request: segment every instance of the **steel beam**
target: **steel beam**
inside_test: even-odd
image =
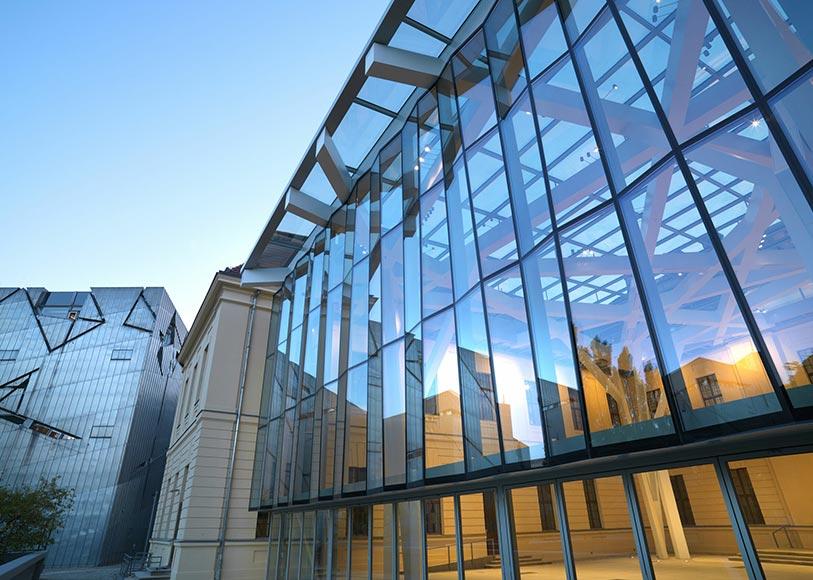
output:
[[[368,77],[373,77],[397,82],[421,88],[430,88],[441,74],[443,63],[440,59],[406,50],[375,43],[370,48],[365,58],[365,72]]]

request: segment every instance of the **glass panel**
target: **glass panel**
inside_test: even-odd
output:
[[[306,511],[303,515],[303,531],[300,561],[300,569],[296,580],[301,580],[301,578],[313,578],[314,552],[315,518],[315,511]]]
[[[541,157],[529,95],[525,94],[515,106],[501,126],[505,151],[506,170],[512,199],[518,239],[521,253],[526,253],[537,243],[551,232],[551,222]]]
[[[368,299],[369,303],[367,316],[369,321],[368,332],[368,353],[372,355],[380,349],[382,345],[382,298],[381,293],[382,289],[381,276],[381,244],[376,244],[370,257],[369,262],[369,274],[368,283],[369,297]]]
[[[810,110],[809,104],[813,101],[813,74],[810,74],[795,86],[786,92],[772,104],[778,120],[791,143],[809,179],[813,180],[813,115]]]
[[[290,526],[290,518],[287,514],[283,514],[281,522],[280,542],[279,555],[277,561],[276,573],[272,579],[275,580],[278,578],[282,579],[286,577],[286,570],[288,559],[289,544],[288,537]]]
[[[346,235],[345,231],[348,209],[335,212],[331,219],[330,228],[329,253],[328,280],[328,290],[332,289],[343,281],[347,272],[349,271],[350,263],[346,263]]]
[[[271,580],[270,576],[273,572],[275,574],[277,569],[279,558],[280,534],[282,519],[282,514],[273,514],[271,518],[269,534],[269,544],[268,557],[266,569],[266,580]]]
[[[469,494],[460,496],[461,537],[464,569],[468,577],[471,572],[476,571],[473,576],[477,578],[503,578],[499,564],[500,556],[498,528],[495,495],[493,491],[487,491],[482,493]]]
[[[402,336],[404,332],[404,268],[402,226],[398,226],[393,232],[383,237],[381,242],[382,288],[382,320],[383,342],[387,343]]]
[[[364,158],[391,121],[391,117],[353,102],[332,136],[338,151],[344,163],[352,167],[358,167]]]
[[[367,77],[358,93],[359,98],[375,104],[397,113],[412,93],[414,89],[412,86],[388,80],[372,77]]]
[[[479,288],[458,302],[455,308],[457,329],[459,368],[463,401],[463,417],[465,433],[467,471],[472,472],[501,464],[499,432],[492,374],[482,297]]]
[[[566,27],[571,38],[575,38],[579,34],[583,33],[593,19],[605,3],[604,0],[561,0],[560,4]]]
[[[445,43],[425,33],[406,23],[401,23],[390,41],[389,46],[423,54],[433,57],[437,57],[442,51],[446,47]]]
[[[450,304],[453,301],[448,229],[446,215],[446,201],[443,185],[439,184],[420,198],[421,221],[421,270],[423,317],[427,317]]]
[[[748,578],[739,553],[735,533],[730,522],[714,468],[709,465],[701,465],[634,474],[635,487],[653,567],[657,577],[729,578]]]
[[[403,209],[405,213],[417,200],[419,196],[421,165],[419,158],[419,137],[417,113],[417,108],[412,111],[412,115],[408,118],[401,132],[402,156],[403,191],[402,193]],[[424,160],[428,162],[429,158]]]
[[[454,166],[450,181],[446,185],[448,233],[450,241],[451,263],[454,292],[457,296],[461,296],[474,286],[479,279],[479,270],[472,214],[472,210],[467,181],[465,166],[461,159]]]
[[[431,0],[416,0],[412,5],[407,15],[409,17],[449,38],[453,37],[456,32],[476,4],[476,0],[457,0],[445,2],[438,2]]]
[[[327,263],[324,245],[324,238],[322,235],[315,243],[315,248],[311,268],[311,278],[309,292],[309,297],[308,310],[311,311],[319,307],[323,299],[323,292],[326,272],[325,267]]]
[[[314,406],[315,396],[311,396],[300,401],[297,424],[298,430],[297,439],[298,443],[297,458],[295,465],[294,481],[295,483],[294,500],[308,499],[310,494],[314,435]]]
[[[440,143],[440,131],[436,91],[432,89],[423,96],[417,106],[418,116],[417,120],[419,132],[418,153],[418,162],[420,178],[420,194],[426,192],[441,179],[443,170]]]
[[[384,481],[386,485],[400,484],[405,483],[406,458],[405,454],[406,420],[406,391],[404,367],[404,341],[403,339],[384,347],[382,356],[384,397],[383,397],[384,465]]]
[[[581,403],[564,296],[555,244],[551,241],[544,244],[523,262],[526,296],[530,318],[530,331],[533,340],[538,384],[541,394],[544,413],[544,423],[548,436],[550,455],[559,455],[584,449],[585,445]]]
[[[297,265],[296,274],[296,278],[294,284],[293,307],[292,312],[292,328],[302,324],[304,315],[306,298],[306,292],[309,283],[308,276],[308,266],[306,258]]]
[[[600,152],[590,125],[585,106],[572,63],[569,57],[556,64],[535,82],[532,89],[554,211],[559,224],[572,219],[609,198],[610,194],[604,170],[600,158]]]
[[[682,174],[675,164],[669,164],[638,189],[623,198],[622,204],[645,294],[649,302],[666,369],[671,378],[684,427],[692,429],[780,411],[780,406],[723,272]],[[649,413],[657,417],[659,406],[667,407],[660,391],[646,392]]]
[[[513,489],[510,493],[512,512],[512,525],[514,557],[520,572],[520,578],[533,578],[541,576],[547,579],[565,580],[566,575],[559,531],[560,527],[557,504],[552,484],[541,484],[537,486]]]
[[[320,475],[321,479],[320,490],[320,495],[331,495],[333,490],[333,482],[335,451],[335,445],[337,433],[336,419],[338,400],[338,383],[334,381],[326,384],[322,392],[323,396],[323,402],[321,432]]]
[[[422,309],[422,296],[421,287],[422,283],[421,262],[421,238],[420,211],[419,204],[415,203],[407,211],[403,223],[404,243],[404,329],[409,330],[413,328],[420,322]]]
[[[326,383],[337,379],[339,374],[339,364],[341,344],[341,329],[343,297],[343,290],[340,286],[330,291],[327,296],[326,309],[325,336],[325,349],[324,354],[325,358],[324,379]]]
[[[315,393],[317,386],[317,381],[321,376],[321,363],[323,359],[323,353],[320,353],[320,332],[321,319],[319,307],[308,314],[305,339],[305,348],[303,367],[303,397]]]
[[[295,404],[299,395],[300,379],[300,366],[302,326],[297,326],[291,333],[289,353],[286,406],[291,406]]]
[[[543,431],[526,314],[523,288],[519,268],[515,267],[489,281],[484,287],[485,299],[494,368],[497,397],[499,403],[505,461],[509,463],[546,457]]]
[[[280,455],[280,467],[278,473],[279,479],[277,485],[277,502],[282,503],[287,502],[290,485],[293,455],[293,435],[295,424],[295,408],[291,408],[285,412],[282,427],[282,437]]]
[[[623,21],[678,141],[684,141],[750,103],[752,99],[725,44],[701,0],[691,0],[683,2],[643,3],[632,0],[618,2]]]
[[[478,138],[486,133],[497,122],[493,90],[489,74],[488,61],[482,32],[478,32],[453,58],[453,67],[458,98],[460,119],[462,130],[463,142],[470,147]]]
[[[495,129],[480,142],[467,150],[466,157],[478,243],[482,275],[486,277],[496,271],[517,259],[517,252],[513,222],[499,132]]]
[[[344,485],[344,492],[364,491],[367,477],[367,384],[367,363],[349,369],[347,376],[347,392],[345,418]]]
[[[795,454],[730,462],[728,466],[734,485],[737,500],[761,560],[763,569],[768,579],[780,579],[801,578],[809,576],[811,555],[813,548],[813,505],[810,501],[809,483],[813,474],[813,453]]]
[[[813,283],[813,213],[761,117],[741,120],[686,153],[692,173],[744,293],[776,367],[794,406],[808,406],[813,403]]]
[[[329,573],[328,565],[329,557],[329,543],[331,520],[331,510],[318,510],[316,514],[314,552],[314,569],[313,576],[315,580],[327,580]]]
[[[535,77],[568,50],[554,0],[517,0],[517,6],[521,28],[522,40],[531,78]]]
[[[423,322],[423,350],[424,422],[427,477],[433,477],[464,473],[462,430],[458,368],[453,311],[447,310]]]
[[[402,191],[402,171],[401,140],[400,136],[395,138],[386,146],[382,149],[379,159],[380,167],[379,172],[380,176],[381,234],[388,232],[400,222],[403,216]]]
[[[745,57],[762,88],[767,92],[813,57],[813,6],[805,0],[774,0],[767,2],[756,0],[715,0],[728,23]]]
[[[358,181],[357,202],[355,211],[354,228],[354,239],[353,262],[356,263],[368,256],[371,247],[370,240],[370,193],[371,177],[368,172]]]
[[[314,163],[313,167],[310,172],[307,178],[300,189],[304,192],[329,205],[336,199],[335,193],[326,176],[318,163]]]
[[[356,506],[349,508],[351,517],[350,524],[350,539],[351,545],[350,549],[351,553],[350,580],[366,580],[368,577],[368,556],[369,546],[368,542],[369,524],[369,510],[368,506]]]
[[[369,305],[368,270],[368,260],[363,260],[354,267],[352,273],[351,307],[350,320],[349,366],[353,366],[367,359],[368,355],[368,321],[367,317]]]
[[[367,492],[382,488],[384,483],[383,462],[383,382],[381,354],[379,353],[370,357],[368,365],[368,402],[367,467]]]
[[[385,505],[378,504],[371,506],[372,512],[372,531],[371,576],[373,580],[381,580],[391,578],[391,545],[385,549],[384,542],[385,533],[384,524],[384,517]],[[385,560],[385,551],[388,553]]]
[[[332,577],[337,579],[346,578],[348,573],[348,527],[347,508],[339,508],[334,511],[334,518],[332,567],[333,571]]]
[[[452,167],[462,154],[462,141],[454,82],[451,64],[447,64],[437,82],[438,106],[442,152],[443,166],[446,180],[449,181]]]
[[[399,577],[410,578],[422,578],[424,570],[424,536],[422,524],[422,508],[420,500],[397,503],[397,514],[398,564]]]
[[[406,335],[405,343],[406,399],[406,409],[407,415],[406,438],[407,482],[416,482],[423,479],[424,442],[423,422],[424,418],[424,394],[422,378],[422,366],[423,360],[421,334],[421,327],[419,324],[414,330]]]
[[[496,94],[498,111],[500,118],[504,118],[507,112],[527,85],[527,81],[522,53],[519,43],[519,38],[513,0],[499,0],[487,19],[483,28],[488,50],[489,64]]]
[[[289,545],[287,575],[287,580],[299,580],[299,571],[301,551],[302,529],[302,513],[292,513],[290,517]]]
[[[565,482],[563,488],[576,571],[579,578],[613,578],[636,579],[642,577],[624,491],[622,479],[619,475],[597,479]]]
[[[431,498],[423,500],[424,520],[424,531],[426,539],[426,554],[427,576],[428,580],[450,580],[456,577],[458,566],[456,545],[455,514],[454,497],[448,496],[440,498]]]
[[[574,55],[588,101],[591,105],[603,155],[617,190],[621,190],[655,162],[668,152],[669,146],[652,105],[609,10],[605,9],[583,40],[574,49]]]
[[[654,398],[665,398],[654,350],[640,305],[640,299],[633,277],[627,251],[615,212],[611,208],[562,232],[561,245],[568,293],[576,336],[579,362],[593,445],[597,446],[674,433],[668,406],[658,406],[653,417],[648,402]]]

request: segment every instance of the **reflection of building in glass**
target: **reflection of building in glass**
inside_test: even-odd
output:
[[[295,573],[383,577],[399,568],[409,577],[451,577],[474,568],[510,578],[548,568],[553,576],[772,575],[783,558],[789,567],[810,558],[812,515],[782,452],[810,452],[813,376],[813,117],[813,16],[807,3],[790,0],[683,0],[671,2],[612,0],[462,0],[443,2],[394,2],[299,167],[247,263],[243,278],[276,286],[275,364],[266,381],[272,403],[262,412],[252,505],[273,514],[269,577]],[[798,455],[799,474],[813,475],[810,455]]]
[[[59,485],[75,489],[75,503],[47,556],[47,564],[54,567],[87,566],[120,561],[124,553],[143,548],[153,507],[153,495],[159,491],[178,393],[180,372],[175,357],[186,336],[186,329],[163,288],[94,288],[89,292],[50,292],[42,288],[0,288],[0,482],[8,486],[35,485],[40,478],[59,477]]]

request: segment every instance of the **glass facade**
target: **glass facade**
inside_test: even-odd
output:
[[[280,562],[287,520],[329,504],[333,525],[332,577],[532,577],[541,570],[552,577],[773,576],[764,538],[782,536],[789,550],[807,549],[804,514],[787,525],[796,531],[764,530],[749,499],[747,472],[722,443],[704,459],[654,467],[653,450],[687,450],[772,427],[803,427],[813,410],[813,198],[808,104],[813,76],[809,6],[801,1],[497,0],[446,54],[438,81],[402,110],[400,132],[371,152],[374,162],[356,176],[354,191],[323,228],[312,235],[277,296],[265,385],[269,392],[268,432],[258,446],[253,508],[278,510]],[[433,3],[415,2],[430,29],[461,8],[457,1],[437,13]],[[401,47],[436,56],[436,52],[402,24],[398,31]],[[302,470],[296,462],[306,461],[313,484],[291,499],[287,481]],[[305,454],[294,452],[291,442],[313,430],[322,433]],[[301,285],[321,293],[309,298],[310,315],[297,297]],[[314,336],[301,362],[302,328]],[[591,475],[590,462],[606,461]],[[772,471],[776,481],[791,475]]]
[[[59,477],[59,486],[75,489],[74,503],[47,552],[47,566],[55,568],[93,566],[121,562],[122,556],[145,543],[153,507],[153,495],[159,493],[181,384],[181,368],[175,358],[188,334],[164,288],[94,288],[89,292],[50,292],[42,288],[1,288],[0,293],[0,484],[5,487],[36,486],[39,480]]]

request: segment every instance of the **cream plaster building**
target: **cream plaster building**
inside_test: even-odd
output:
[[[150,547],[154,560],[160,559],[159,569],[146,573],[146,577],[160,577],[181,580],[207,580],[219,577],[232,580],[262,578],[268,548],[266,515],[247,510],[271,307],[271,293],[240,286],[238,267],[216,273],[179,356],[183,369],[183,383],[175,418],[162,486],[157,501]],[[222,545],[222,568],[218,571],[218,552]],[[235,430],[237,441],[231,470]],[[222,518],[225,509],[229,517]]]

